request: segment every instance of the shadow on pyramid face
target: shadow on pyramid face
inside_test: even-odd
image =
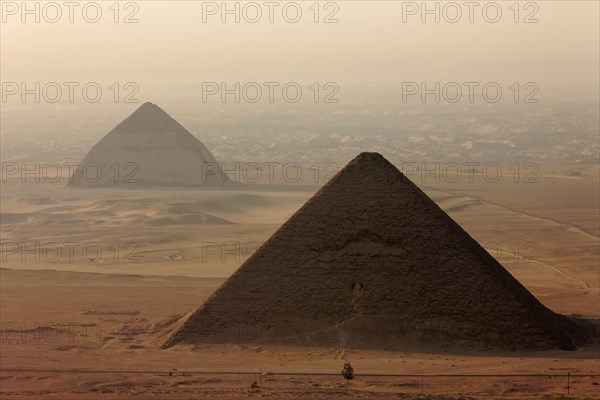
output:
[[[582,331],[579,324],[546,308],[472,238],[416,186],[381,155],[374,153],[362,153],[344,168],[281,227],[202,305],[180,321],[180,325],[163,346],[209,342],[257,342],[306,345],[310,344],[412,350],[442,350],[479,349],[504,351],[514,349],[573,349]]]

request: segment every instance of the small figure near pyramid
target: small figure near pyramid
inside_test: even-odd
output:
[[[354,347],[417,350],[479,349],[483,350],[514,349],[574,349],[581,330],[575,322],[546,308],[498,262],[433,201],[384,157],[376,153],[362,153],[349,163],[286,222],[202,305],[189,314],[163,346],[168,347],[181,343],[222,342],[228,339],[227,332],[264,332],[261,337],[240,335],[234,340],[303,345],[310,341],[314,344],[329,346],[342,338],[345,345]]]
[[[182,187],[200,187],[226,184],[227,179],[216,160],[207,148],[187,130],[157,105],[146,102],[94,145],[75,170],[69,184],[75,187],[151,187],[155,186]]]
[[[347,382],[349,385],[349,381],[354,379],[354,372],[353,368],[350,363],[351,362],[346,361],[343,367],[342,374],[342,375]]]

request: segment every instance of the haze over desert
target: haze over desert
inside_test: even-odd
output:
[[[284,2],[213,1],[20,2],[0,1],[1,100],[0,105],[0,399],[352,399],[600,399],[600,25],[597,1],[438,2],[344,1]]]

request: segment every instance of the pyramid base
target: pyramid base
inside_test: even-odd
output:
[[[354,348],[407,351],[431,352],[489,351],[501,350],[506,351],[529,350],[575,350],[575,345],[570,336],[562,331],[551,332],[542,330],[538,336],[517,332],[494,332],[481,328],[458,324],[450,320],[419,323],[399,321],[386,316],[357,316],[341,323],[327,323],[312,321],[290,321],[278,325],[264,323],[244,324],[233,324],[209,331],[205,330],[194,330],[189,327],[184,327],[169,338],[163,347],[167,348],[179,344],[246,344],[285,345]],[[557,315],[565,326],[572,326],[572,321]]]

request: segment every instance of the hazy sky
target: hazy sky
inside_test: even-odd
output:
[[[83,1],[74,10],[74,23],[69,23],[68,7],[61,6],[62,18],[56,23],[48,22],[56,16],[56,10],[47,6],[44,13],[44,2],[27,2],[31,10],[39,3],[41,20],[37,24],[31,14],[23,24],[21,2],[2,1],[3,19],[1,30],[1,80],[19,82],[77,81],[136,82],[141,85],[166,83],[185,84],[207,81],[295,81],[304,83],[333,81],[337,83],[368,86],[395,84],[405,81],[503,81],[534,82],[556,95],[588,97],[598,90],[599,60],[599,1],[540,1],[519,3],[519,23],[514,23],[515,13],[513,1],[499,1],[502,16],[497,23],[486,22],[482,8],[489,2],[478,2],[473,13],[474,23],[469,22],[469,8],[458,2],[463,17],[457,23],[448,22],[457,15],[447,2],[439,2],[441,22],[436,24],[433,14],[422,24],[420,10],[414,15],[407,14],[422,2],[355,1],[319,2],[319,20],[334,11],[339,23],[314,23],[314,1],[299,1],[302,15],[298,23],[285,22],[281,10],[287,2],[276,2],[273,24],[268,22],[268,8],[263,1],[257,2],[263,14],[259,23],[248,23],[243,17],[254,18],[257,7],[248,6],[237,24],[230,15],[226,23],[221,23],[221,14],[203,16],[203,8],[221,7],[221,2],[181,1],[152,1],[120,2],[119,21],[133,11],[138,23],[114,23],[113,1],[98,1],[103,14],[98,23],[87,23],[82,16]],[[495,19],[495,6],[488,6],[486,18]],[[294,19],[295,8],[288,5],[288,18]],[[92,20],[96,11],[90,5],[87,16]],[[529,15],[539,21],[535,23],[522,22]],[[437,2],[429,2],[427,7],[434,8]],[[229,1],[227,7],[234,8],[236,3]]]

